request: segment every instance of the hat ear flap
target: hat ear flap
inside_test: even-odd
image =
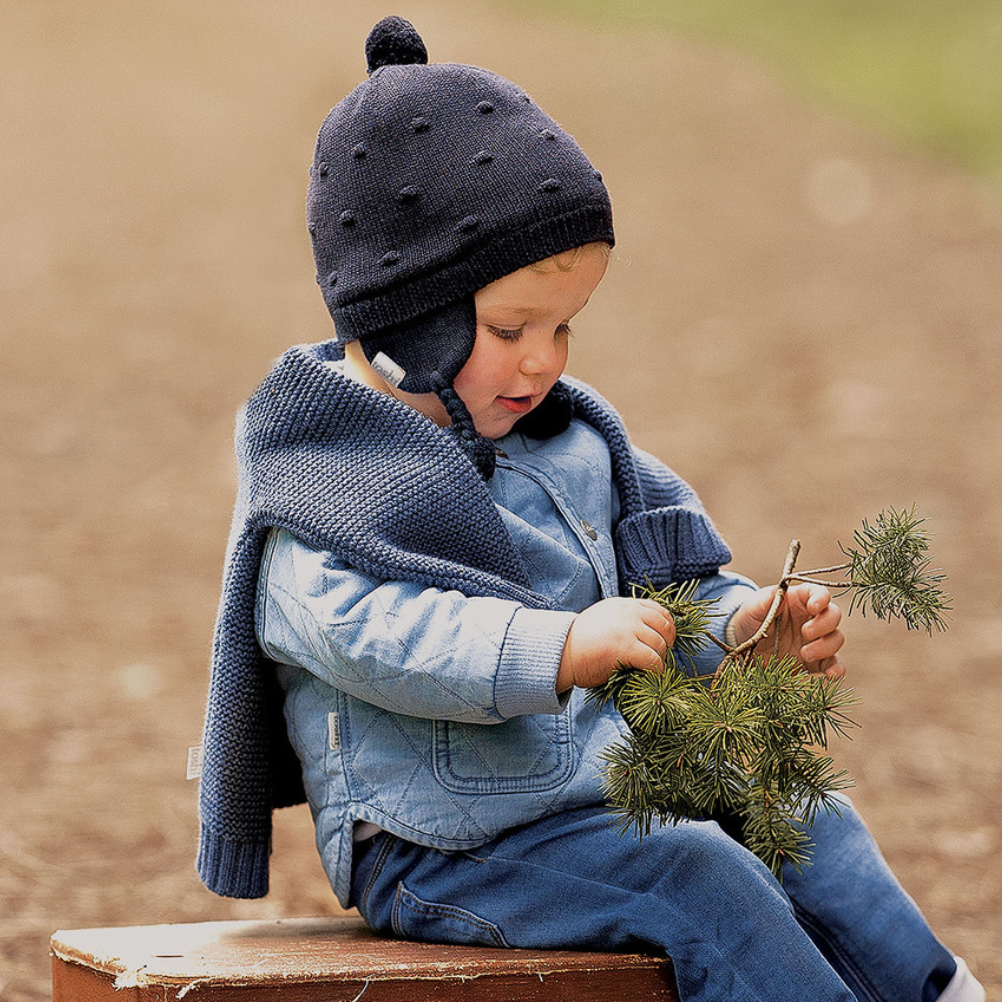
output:
[[[450,386],[472,353],[476,338],[476,312],[473,294],[445,306],[423,314],[402,324],[359,338],[368,361],[380,374],[395,386],[407,393],[437,392],[443,386]]]

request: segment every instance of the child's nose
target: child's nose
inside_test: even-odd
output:
[[[558,350],[554,338],[540,339],[527,347],[526,351],[521,360],[521,371],[527,375],[534,375],[551,371],[555,366],[559,365]]]

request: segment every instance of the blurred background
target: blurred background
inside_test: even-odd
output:
[[[846,652],[863,727],[835,753],[857,778],[856,798],[900,877],[943,938],[996,993],[1002,988],[1002,787],[1002,612],[998,609],[1002,541],[1002,11],[994,0],[836,0],[820,7],[787,0],[601,3],[596,0],[409,0],[405,3],[102,0],[89,4],[6,0],[0,42],[0,758],[0,1001],[48,999],[48,935],[59,928],[333,913],[338,909],[317,861],[305,807],[278,814],[271,895],[258,903],[215,899],[193,873],[197,788],[185,779],[185,750],[200,740],[208,654],[234,486],[230,439],[234,412],[286,345],[328,338],[331,324],[316,289],[302,210],[315,133],[328,109],[364,77],[363,40],[375,20],[394,12],[414,21],[434,60],[479,63],[522,84],[585,148],[612,190],[619,244],[607,280],[577,324],[570,368],[618,405],[634,438],[695,484],[735,553],[734,569],[775,581],[792,535],[803,539],[803,566],[832,563],[857,524],[890,503],[926,514],[955,599],[951,632],[930,639],[855,617]]]

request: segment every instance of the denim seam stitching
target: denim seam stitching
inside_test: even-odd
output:
[[[837,938],[829,935],[825,926],[810,912],[792,901],[794,912],[799,922],[819,936],[852,974],[861,988],[867,993],[868,998],[874,1002],[884,1002],[884,997],[876,988],[870,979],[849,954],[841,946]]]
[[[504,948],[511,948],[500,929],[493,923],[470,911],[454,905],[425,901],[408,888],[404,882],[400,881],[397,886],[394,903],[393,914],[394,931],[402,935],[397,917],[404,906],[404,895],[410,900],[410,906],[415,910],[432,916],[437,915],[464,920],[488,933],[497,945]]]
[[[367,909],[369,896],[384,867],[393,845],[397,841],[396,836],[386,832],[386,838],[383,844],[379,849],[377,858],[367,883],[359,897],[359,910]]]

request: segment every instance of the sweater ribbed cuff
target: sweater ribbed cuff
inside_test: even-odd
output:
[[[658,586],[712,573],[730,560],[731,554],[704,513],[681,507],[670,507],[641,512],[622,520],[616,528],[617,549],[620,557],[620,573],[625,584],[642,584],[646,578]]]
[[[546,610],[535,610],[522,607],[513,616],[503,642],[495,689],[495,701],[498,712],[506,719],[522,714],[560,713],[566,704],[566,698],[560,698],[556,692],[556,677],[568,632],[576,614]]]
[[[203,826],[201,830],[197,866],[200,877],[209,889],[219,895],[238,898],[259,898],[267,895],[269,884],[268,863],[270,852],[270,840],[228,840],[215,835]]]

